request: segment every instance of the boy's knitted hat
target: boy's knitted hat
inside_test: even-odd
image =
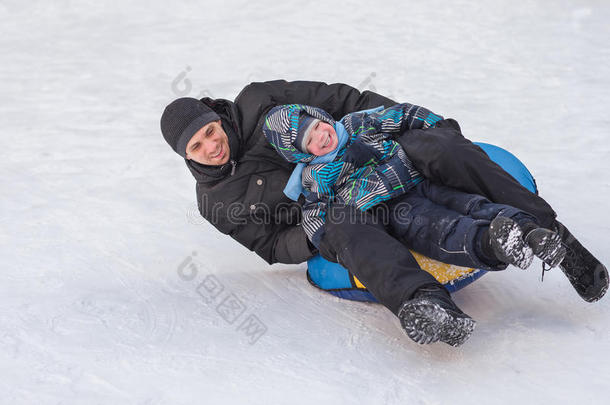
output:
[[[298,148],[301,152],[308,153],[307,147],[307,143],[312,132],[315,127],[320,120],[309,115],[302,114],[299,120],[298,128],[297,132],[297,136],[294,142],[294,146]]]

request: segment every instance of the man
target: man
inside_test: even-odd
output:
[[[304,104],[321,108],[338,120],[348,113],[381,106],[388,107],[398,103],[370,91],[361,92],[347,85],[300,81],[292,82],[278,80],[247,85],[233,102],[222,99],[177,99],[167,106],[161,119],[161,131],[173,150],[183,157],[189,169],[197,181],[196,188],[198,206],[202,216],[217,228],[260,256],[269,263],[301,263],[317,253],[300,225],[302,201],[293,204],[282,192],[294,166],[279,157],[263,136],[262,127],[267,112],[278,104]],[[430,275],[421,269],[407,248],[389,235],[373,211],[358,216],[350,215],[349,207],[333,207],[327,223],[326,234],[320,245],[320,253],[327,259],[340,263],[356,276],[380,302],[400,318],[402,325],[412,339],[420,343],[428,343],[439,340],[456,346],[467,340],[475,323],[455,305],[446,290]],[[470,193],[482,195],[495,202],[515,206],[537,217],[540,224],[559,233],[567,249],[566,257],[560,266],[578,293],[587,301],[595,301],[601,298],[608,287],[607,270],[556,220],[554,211],[543,199],[527,190],[488,158],[484,152],[462,136],[457,122],[447,119],[437,123],[434,128],[408,130],[397,139],[419,171],[429,179]],[[381,271],[385,277],[376,277]]]

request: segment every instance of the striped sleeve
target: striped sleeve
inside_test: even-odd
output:
[[[443,120],[442,116],[435,114],[426,108],[408,103],[401,103],[385,109],[381,111],[368,114],[364,116],[361,125],[365,129],[375,128],[376,131],[383,133],[396,133],[411,129],[424,129],[434,127],[437,122]]]

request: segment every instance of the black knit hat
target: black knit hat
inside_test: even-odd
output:
[[[195,133],[208,123],[221,119],[213,110],[198,99],[185,97],[177,99],[170,103],[165,109],[162,115],[160,123],[163,136],[173,150],[184,158],[186,158],[186,146]]]

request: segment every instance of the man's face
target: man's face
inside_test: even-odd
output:
[[[308,138],[306,146],[309,153],[318,156],[324,155],[334,150],[338,144],[338,139],[333,126],[323,121],[318,121]]]
[[[202,127],[199,131],[195,133],[188,143],[186,149],[186,158],[191,159],[201,164],[207,165],[218,166],[222,165],[228,162],[230,157],[230,150],[227,136],[219,120],[211,122]]]

